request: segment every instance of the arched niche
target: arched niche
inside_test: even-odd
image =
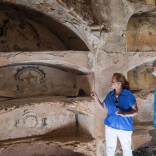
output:
[[[156,78],[152,75],[153,67],[153,60],[152,62],[148,62],[140,65],[134,68],[129,71],[128,72],[128,82],[129,80],[131,90],[139,91],[140,90],[154,90],[156,86]]]
[[[127,51],[130,52],[143,52],[156,51],[156,12],[150,12],[152,13],[137,14],[132,16],[129,21],[128,23],[127,30]]]
[[[4,133],[0,136],[0,140],[16,139],[34,137],[41,135],[41,137],[49,137],[62,139],[68,137],[68,140],[71,140],[76,137],[76,139],[84,138],[88,141],[92,140],[92,136],[94,136],[93,128],[94,124],[94,118],[92,117],[93,113],[94,103],[92,99],[89,95],[93,84],[92,80],[92,74],[88,72],[84,72],[83,70],[70,67],[63,64],[53,64],[41,62],[27,62],[23,63],[19,63],[0,66],[0,111],[5,113],[0,114],[0,122],[5,120],[8,124],[1,125],[1,129]],[[7,127],[11,127],[8,129]]]
[[[0,95],[2,100],[6,97],[21,98],[25,97],[42,96],[61,96],[72,97],[85,96],[89,96],[91,88],[92,83],[91,81],[92,77],[90,73],[85,73],[79,70],[74,69],[71,67],[66,67],[63,65],[57,65],[45,63],[37,62],[28,62],[30,63],[25,63],[11,64],[3,66],[0,67],[0,82],[1,80],[0,89]]]
[[[42,13],[24,6],[20,5],[13,5],[15,4],[1,2],[0,5],[0,51],[6,52],[17,51],[39,51],[60,50],[77,50],[88,51],[88,49],[84,42],[71,30],[62,24],[58,22],[50,17]]]
[[[156,78],[152,75],[153,67],[153,61],[149,62],[147,62],[135,67],[129,71],[128,72],[128,76],[127,74],[129,85],[130,83],[130,88],[131,90],[134,94],[135,95],[139,110],[138,114],[134,117],[134,123],[145,123],[149,125],[152,125],[153,121],[153,103],[154,97],[153,99],[154,90],[156,87]]]

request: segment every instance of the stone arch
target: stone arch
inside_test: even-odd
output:
[[[89,62],[89,58],[88,57],[89,53],[87,52],[81,51],[77,51],[74,53],[71,51],[52,51],[46,52],[48,51],[44,51],[40,52],[10,52],[12,53],[2,52],[0,54],[0,66],[5,66],[11,64],[22,63],[37,62],[44,63],[48,63],[54,65],[59,65],[74,69],[86,73],[90,73],[91,70],[89,66],[88,67]]]
[[[135,68],[142,65],[143,64],[145,64],[149,62],[153,62],[156,58],[156,54],[154,53],[149,53],[149,56],[147,53],[147,55],[144,53],[140,54],[142,53],[138,53],[138,56],[137,54],[132,56],[132,55],[129,57],[128,62],[128,67],[127,72],[134,69]],[[141,59],[142,62],[140,62]]]
[[[51,17],[36,10],[26,6],[3,2],[1,2],[0,5],[0,13],[1,17],[0,28],[0,46],[1,51],[38,51],[59,50],[79,50],[88,51],[88,48],[82,39],[71,30],[62,24],[57,21]]]

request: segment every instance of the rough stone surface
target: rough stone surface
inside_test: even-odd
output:
[[[20,51],[22,52],[16,52],[6,53],[1,52],[0,55],[1,62],[0,64],[1,66],[5,66],[13,64],[19,64],[26,63],[24,64],[35,63],[42,63],[46,64],[46,63],[54,66],[60,66],[63,68],[69,68],[74,71],[74,70],[78,70],[79,71],[82,73],[90,73],[92,70],[92,64],[94,56],[94,54],[88,52],[82,51],[51,51],[33,52],[27,52]]]
[[[137,101],[137,102],[139,110],[138,115],[134,117],[134,122],[138,123],[141,122],[152,122],[154,117],[153,105],[154,101],[153,90],[150,94],[149,92],[151,91],[146,92],[148,91],[144,92],[146,91],[141,91],[137,93],[134,93],[135,97],[136,95]]]
[[[0,30],[1,28],[0,35],[0,48],[2,52],[19,51],[35,51],[54,50],[64,50],[66,49],[62,42],[62,41],[59,40],[57,36],[53,34],[44,26],[35,22],[30,19],[17,16],[17,13],[11,12],[11,10],[5,10],[5,13],[1,12],[0,15],[1,20],[0,21]],[[16,41],[15,39],[16,37]]]
[[[17,156],[23,154],[21,155],[28,156],[56,156],[54,155],[61,156],[87,156],[87,155],[91,156],[95,156],[96,147],[95,142],[96,141],[91,141],[87,143],[86,144],[86,140],[83,139],[74,141],[70,141],[66,138],[64,138],[64,142],[59,142],[59,140],[53,140],[46,138],[47,139],[39,138],[35,140],[35,138],[31,138],[33,139],[21,140],[17,140],[13,141],[8,144],[4,143],[6,142],[0,143],[2,144],[0,152],[1,155],[10,156]]]
[[[133,90],[142,90],[140,89],[149,90],[154,90],[156,85],[156,80],[154,76],[152,74],[152,62],[148,62],[148,63],[140,65],[133,69],[128,72],[128,80],[130,84],[130,88]]]
[[[92,155],[103,156],[105,151],[104,128],[103,121],[108,111],[99,108],[91,98],[87,97],[92,89],[96,92],[102,101],[110,89],[111,76],[115,72],[121,72],[128,78],[132,89],[137,99],[139,109],[139,113],[134,119],[136,127],[134,133],[133,149],[138,148],[152,139],[148,132],[152,129],[153,113],[153,91],[155,87],[155,80],[152,76],[152,66],[153,62],[156,58],[155,45],[155,14],[156,8],[154,0],[89,0],[21,0],[2,0],[0,4],[0,64],[1,96],[0,109],[1,131],[0,135],[4,145],[1,149],[3,153],[9,152],[12,146],[18,142],[18,146],[12,147],[14,152],[22,151],[23,147],[31,148],[31,152],[38,147],[36,138],[36,144],[32,148],[28,145],[22,143],[26,141],[31,142],[29,136],[35,140],[35,134],[39,135],[40,140],[43,144],[43,156],[45,148],[50,149],[55,153],[54,148],[58,142],[54,140],[52,147],[44,144],[41,135],[52,138],[60,134],[64,135],[69,140],[61,140],[59,150],[64,153],[79,152],[84,155]],[[43,74],[30,68],[21,74],[16,74],[17,68],[21,70],[32,65],[37,66],[48,75],[45,80],[47,87],[40,86],[39,81]],[[27,90],[27,98],[22,99],[22,94],[16,99],[11,99],[16,95],[10,91],[18,86],[20,89]],[[59,97],[46,97],[50,89],[50,94],[58,89]],[[14,75],[19,76],[20,84],[13,83]],[[39,91],[40,97],[34,99],[29,97]],[[79,139],[79,143],[69,143],[78,134],[80,135],[75,138]],[[121,155],[121,148],[118,143],[117,155]],[[45,135],[53,130],[52,136]],[[70,98],[62,97],[63,95],[68,96],[75,96]],[[70,152],[65,150],[68,145]],[[83,136],[86,142],[83,144]],[[75,92],[74,88],[80,90]],[[13,139],[10,143],[9,137]],[[53,87],[50,85],[53,80]],[[37,73],[39,77],[35,78]],[[19,142],[20,138],[23,141]]]
[[[127,51],[155,51],[155,17],[155,13],[149,13],[151,14],[136,15],[130,18],[127,29]]]

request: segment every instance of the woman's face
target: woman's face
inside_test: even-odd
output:
[[[116,78],[114,77],[112,77],[111,85],[111,89],[121,89],[121,82],[117,82]]]

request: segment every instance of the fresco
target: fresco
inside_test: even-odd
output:
[[[31,90],[35,87],[37,86],[41,86],[46,89],[47,87],[45,83],[45,75],[44,71],[38,68],[39,67],[31,66],[26,66],[28,67],[24,67],[17,69],[17,71],[15,75],[15,78],[17,82],[17,90],[19,91],[23,91],[27,89],[27,90]]]

